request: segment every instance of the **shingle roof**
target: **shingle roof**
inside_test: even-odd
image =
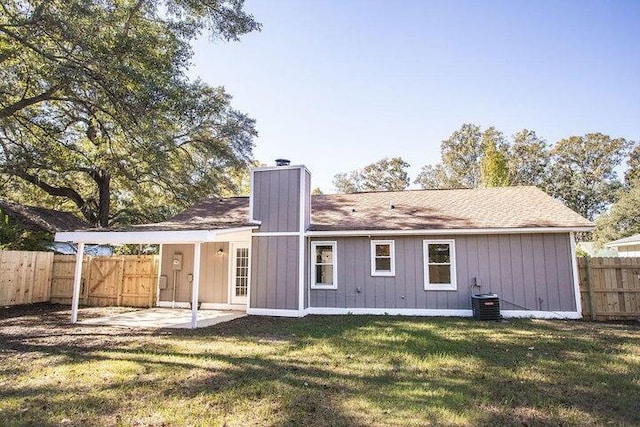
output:
[[[439,190],[414,190],[394,192],[379,192],[314,196],[312,202],[312,230],[319,231],[358,230],[405,230],[509,228],[574,227],[593,227],[592,223],[535,187],[503,187],[499,188]]]
[[[413,190],[394,192],[378,192],[325,195],[312,195],[312,214],[310,231],[372,230],[413,230],[531,228],[578,228],[593,227],[592,223],[535,187],[506,187],[504,188],[446,190]],[[249,197],[236,197],[227,199],[213,198],[206,199],[166,221],[160,223],[131,226],[119,229],[102,229],[106,231],[145,231],[222,229],[252,226],[249,220]]]
[[[18,223],[21,227],[29,230],[38,231],[55,232],[76,230],[90,227],[90,225],[74,214],[70,212],[22,205],[2,200],[0,200],[0,211],[9,216],[10,220]]]

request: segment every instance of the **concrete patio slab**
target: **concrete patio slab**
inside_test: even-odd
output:
[[[153,308],[139,310],[103,317],[87,319],[79,319],[77,323],[87,325],[97,325],[148,328],[185,328],[187,329],[191,327],[191,310],[187,309]],[[205,327],[247,316],[245,312],[239,311],[215,310],[200,310],[198,313],[198,319],[197,328]]]

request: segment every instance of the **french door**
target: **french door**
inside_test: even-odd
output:
[[[248,292],[249,268],[249,245],[245,243],[231,243],[231,250],[230,252],[232,256],[230,281],[231,289],[231,304],[246,304]]]

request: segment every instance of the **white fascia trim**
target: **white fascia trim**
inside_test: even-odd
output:
[[[390,315],[413,316],[438,316],[467,317],[471,317],[473,313],[472,310],[462,309],[407,309],[385,308],[341,308],[319,307],[310,307],[306,310],[308,314],[329,315],[346,315],[350,314],[359,315]]]
[[[574,233],[570,233],[570,252],[572,272],[574,289],[574,293],[576,308],[576,312],[582,313],[581,295],[580,291],[579,280],[579,272],[577,263],[576,246],[576,242]]]
[[[305,165],[289,165],[287,166],[268,166],[252,168],[250,172],[263,171],[282,170],[286,170],[301,169],[301,170],[309,172]]]
[[[310,307],[305,310],[307,314],[326,315],[389,315],[412,316],[441,317],[473,317],[473,311],[465,309],[412,309],[358,308],[341,308],[319,307]],[[581,316],[579,312],[561,312],[539,311],[517,310],[501,310],[501,315],[506,318],[527,318],[550,319],[579,319]]]
[[[305,310],[297,310],[275,309],[251,308],[247,308],[247,314],[252,315],[270,316],[285,317],[303,317],[307,314]]]
[[[261,223],[261,221],[254,219],[253,211],[254,199],[254,169],[250,169],[249,195],[249,222],[254,223]]]
[[[294,236],[292,237],[304,236],[304,234],[300,232],[294,231],[296,232],[258,232],[252,233],[252,236],[261,237],[281,237]]]
[[[199,242],[210,242],[215,241],[216,235],[246,231],[255,229],[257,227],[241,227],[237,228],[210,230],[151,231],[88,231],[58,232],[55,236],[55,241],[62,242],[84,243],[97,244],[161,244],[178,243],[191,244]]]
[[[576,311],[551,311],[507,310],[501,310],[500,312],[503,318],[525,318],[548,319],[581,319],[582,317],[581,313]]]
[[[299,237],[298,242],[299,248],[298,267],[298,310],[300,311],[304,309],[304,302],[305,280],[304,273],[305,249],[305,238],[304,234],[305,228],[305,197],[307,189],[306,188],[306,168],[300,168],[300,177],[299,184],[300,182],[299,201]]]
[[[225,310],[242,311],[246,311],[246,305],[242,304],[238,304],[216,303],[202,303],[199,309],[206,310]]]
[[[192,305],[188,302],[177,302],[177,301],[174,303],[170,301],[159,301],[156,303],[156,307],[163,308],[181,308],[190,309]]]
[[[584,232],[593,231],[594,227],[577,227],[573,228],[561,227],[540,227],[538,228],[489,228],[467,229],[432,229],[410,230],[354,230],[332,231],[307,231],[307,236],[313,237],[364,236],[389,236],[412,235],[446,235],[491,234],[529,234],[552,233]]]

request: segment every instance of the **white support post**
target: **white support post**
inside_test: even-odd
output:
[[[75,266],[74,281],[73,287],[72,306],[71,323],[75,324],[77,320],[79,301],[81,286],[81,280],[83,259],[84,249],[84,243],[78,243]]]
[[[194,258],[193,283],[192,281],[192,311],[191,328],[193,329],[197,328],[198,306],[199,285],[200,277],[201,253],[201,242],[195,243]]]

